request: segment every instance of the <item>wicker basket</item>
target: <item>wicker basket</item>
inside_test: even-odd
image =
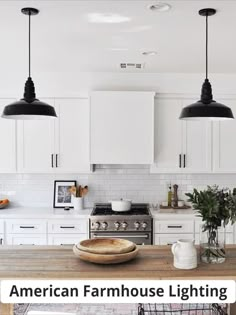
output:
[[[227,308],[227,304],[220,304],[222,305],[216,304],[139,304],[138,309],[138,315],[227,315],[228,313]]]

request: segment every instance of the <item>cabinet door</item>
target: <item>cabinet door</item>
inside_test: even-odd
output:
[[[212,123],[208,121],[183,121],[183,143],[182,150],[183,172],[200,172],[202,173],[211,171],[211,157],[212,145],[211,147],[212,139]],[[193,103],[196,102],[196,99],[187,99],[183,101],[183,107],[184,107]]]
[[[155,164],[151,166],[151,172],[164,173],[173,172],[171,173],[181,172],[182,170],[180,167],[180,156],[182,149],[182,122],[178,119],[182,108],[182,101],[179,99],[165,99],[157,98],[155,101],[155,137],[154,135],[155,143],[155,157],[154,162]]]
[[[235,144],[236,126],[236,119],[233,120],[216,122],[213,123],[213,172],[232,173],[236,173],[236,148]],[[235,118],[236,116],[236,100],[222,100],[218,99],[218,101],[230,107],[233,112]]]
[[[20,172],[43,173],[48,173],[54,171],[53,164],[54,143],[55,123],[56,119],[36,120],[30,120],[18,121],[18,144],[17,148],[18,152],[18,168]],[[54,105],[54,100],[43,100],[49,104]]]
[[[56,145],[55,154],[57,154],[56,159],[56,171],[59,172],[71,173],[80,172],[90,172],[89,153],[89,99],[56,99],[56,107],[58,110],[59,120],[59,124],[56,125]]]
[[[153,127],[154,93],[150,92],[116,91],[106,91],[102,92],[93,92],[91,95],[91,163],[98,164],[148,164],[153,163],[153,149],[154,145],[153,138]]]
[[[9,119],[0,118],[0,141],[2,149],[1,151],[0,158],[0,173],[11,173],[16,172],[16,124],[15,120]],[[0,99],[0,115],[1,115],[5,106],[15,101],[14,99]]]

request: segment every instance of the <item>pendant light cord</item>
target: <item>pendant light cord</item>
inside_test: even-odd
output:
[[[208,79],[208,13],[206,16],[206,79]]]
[[[31,12],[29,12],[29,77],[31,77]]]

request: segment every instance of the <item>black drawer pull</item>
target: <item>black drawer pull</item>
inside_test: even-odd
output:
[[[70,243],[72,244],[64,244],[62,243],[59,245],[64,246],[73,246],[75,244]]]
[[[21,229],[34,229],[36,227],[34,226],[20,226]]]
[[[168,225],[168,228],[182,228],[182,225]]]
[[[175,243],[167,243],[167,245],[173,245]]]
[[[179,168],[183,167],[182,166],[182,160],[181,162],[182,158],[181,154],[179,154]]]
[[[186,165],[186,154],[184,154],[184,163],[183,161],[184,166],[183,166],[185,169]]]
[[[74,226],[60,226],[61,229],[74,229],[76,227]]]
[[[51,154],[51,167],[53,168],[54,167],[53,158],[53,154]]]
[[[31,246],[36,244],[18,244],[21,245],[28,245],[29,246],[30,245]]]

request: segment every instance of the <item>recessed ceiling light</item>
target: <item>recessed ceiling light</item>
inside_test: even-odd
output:
[[[145,51],[141,53],[143,54],[141,55],[148,56],[153,56],[157,54],[157,51]]]
[[[118,14],[108,13],[89,13],[88,16],[88,21],[91,23],[119,23],[128,22],[132,19],[130,17],[124,16]]]
[[[164,12],[168,11],[172,8],[171,7],[168,3],[164,3],[160,2],[159,3],[151,5],[148,6],[149,9],[153,11]]]

